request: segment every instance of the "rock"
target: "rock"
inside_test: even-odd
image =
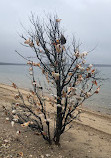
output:
[[[4,142],[7,143],[10,141],[6,139],[5,138]]]
[[[50,157],[50,154],[46,154],[46,157]]]

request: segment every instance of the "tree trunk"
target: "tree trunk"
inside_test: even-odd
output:
[[[57,106],[57,114],[56,123],[56,127],[54,136],[54,140],[56,145],[59,145],[61,132],[62,124],[62,105],[61,107],[59,106]],[[59,83],[58,82],[57,91],[57,104],[60,104],[61,105],[61,91]]]
[[[61,113],[62,111],[62,107],[57,107],[57,115],[56,124],[55,137],[54,135],[55,144],[59,145],[60,138],[62,125],[62,117]]]

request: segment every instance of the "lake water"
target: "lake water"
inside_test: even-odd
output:
[[[84,102],[84,106],[88,107],[87,108],[103,112],[104,113],[106,113],[111,114],[111,67],[97,67],[98,70],[100,70],[100,76],[104,78],[108,78],[107,80],[103,81],[103,85],[101,87],[100,93],[92,97]],[[31,81],[30,76],[28,72],[29,72],[29,68],[28,66],[20,65],[0,65],[0,83],[8,84],[11,85],[11,81],[17,84],[19,87],[24,88],[31,88]],[[45,84],[44,81],[45,79],[41,72],[37,67],[35,71],[36,76],[36,80],[38,80],[42,83],[40,84]]]

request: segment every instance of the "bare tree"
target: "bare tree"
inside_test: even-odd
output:
[[[70,45],[66,38],[62,29],[60,26],[61,20],[56,16],[52,16],[54,17],[49,16],[46,20],[41,21],[39,17],[35,18],[32,13],[30,20],[32,27],[30,30],[27,30],[27,35],[22,35],[21,37],[23,40],[23,45],[32,50],[35,54],[38,62],[34,62],[32,58],[25,57],[21,55],[21,53],[16,52],[26,60],[28,61],[27,63],[29,66],[30,74],[32,77],[33,92],[32,90],[27,97],[28,105],[27,105],[26,101],[18,88],[16,84],[13,83],[13,87],[17,89],[19,93],[14,97],[17,99],[21,99],[23,103],[17,103],[12,106],[16,107],[15,113],[12,109],[12,113],[10,113],[10,117],[13,123],[14,118],[17,118],[17,122],[21,124],[21,126],[27,126],[34,130],[38,131],[43,137],[46,140],[51,144],[53,140],[56,144],[60,144],[60,136],[65,132],[66,128],[70,128],[71,122],[79,116],[80,111],[77,112],[76,110],[83,102],[94,94],[99,93],[100,87],[97,83],[99,79],[97,76],[96,70],[93,67],[93,65],[85,65],[86,60],[85,59],[89,52],[80,52],[80,44],[76,42],[74,37]],[[49,93],[50,97],[44,95],[44,86],[40,85],[38,80],[36,82],[35,75],[35,70],[34,72],[35,67],[39,67],[44,76],[45,76],[50,88],[47,88]],[[55,94],[51,94],[51,88],[54,89]],[[51,105],[54,111],[50,111],[50,107]],[[51,118],[52,114],[54,116]]]

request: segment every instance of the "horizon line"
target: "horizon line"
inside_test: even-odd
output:
[[[28,65],[25,63],[12,63],[4,62],[0,62],[0,65]],[[98,66],[111,66],[111,64],[93,64],[91,65]],[[84,65],[88,65],[90,64],[86,64]]]

